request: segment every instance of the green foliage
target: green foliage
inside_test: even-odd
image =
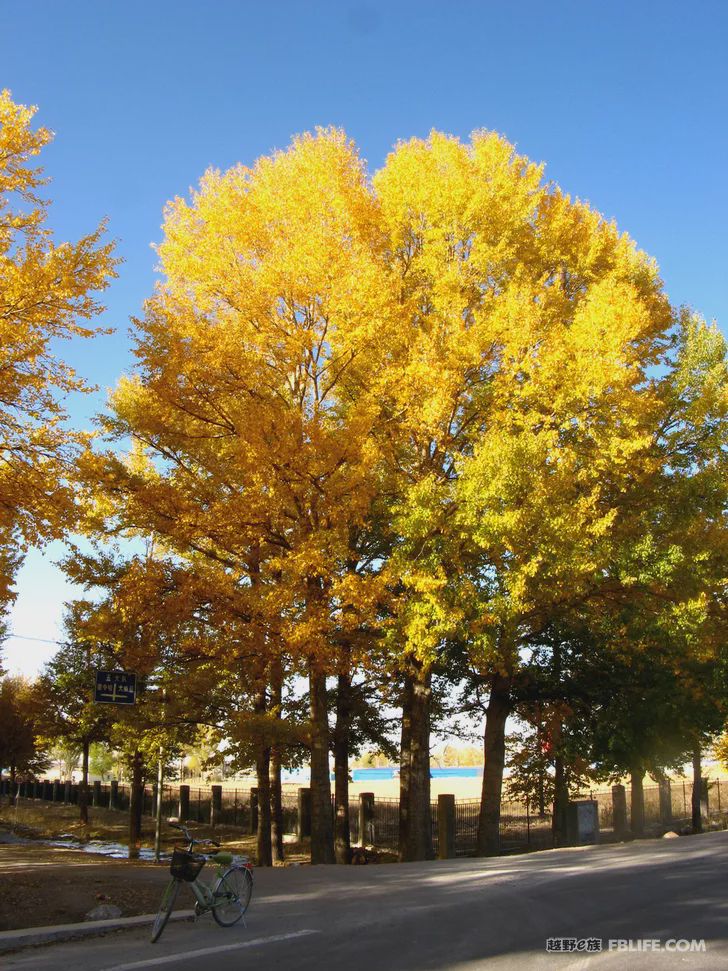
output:
[[[114,754],[106,744],[98,742],[91,744],[89,754],[89,770],[90,774],[100,777],[101,781],[106,781],[107,778],[111,776],[115,763]]]
[[[31,773],[42,771],[47,762],[43,749],[36,740],[36,709],[34,705],[32,682],[20,677],[14,677],[7,675],[0,680],[0,767],[8,770],[14,775],[18,773]]]

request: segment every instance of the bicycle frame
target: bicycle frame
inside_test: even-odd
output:
[[[188,883],[201,909],[205,911],[213,909],[219,898],[214,893],[212,887],[198,876],[194,881]],[[218,878],[223,875],[223,866],[218,864],[216,874]]]

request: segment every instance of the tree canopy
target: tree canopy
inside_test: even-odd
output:
[[[66,426],[63,398],[70,393],[90,390],[85,381],[57,356],[57,341],[91,336],[100,330],[94,320],[102,308],[94,294],[104,289],[116,272],[112,242],[103,242],[104,224],[76,242],[55,242],[46,222],[49,203],[40,193],[46,181],[33,161],[53,138],[49,129],[30,127],[36,109],[14,104],[8,91],[0,91],[0,607],[12,599],[12,579],[24,549],[63,535],[75,520],[74,463],[88,438]]]

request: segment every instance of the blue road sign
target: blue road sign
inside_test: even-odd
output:
[[[135,703],[136,697],[136,674],[128,672],[97,670],[94,697],[95,702],[126,705]]]

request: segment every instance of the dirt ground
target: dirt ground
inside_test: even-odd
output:
[[[3,805],[0,810],[0,931],[82,921],[87,913],[100,903],[117,905],[125,916],[155,913],[168,878],[168,863],[121,860],[62,846],[48,846],[38,840],[57,840],[63,836],[77,841],[102,840],[110,844],[124,843],[129,818],[125,813],[90,809],[90,825],[85,829],[78,820],[78,807],[19,799],[17,808]],[[228,849],[255,857],[254,837],[240,838],[240,832],[217,826],[213,832],[209,827],[194,826],[194,832],[199,838],[214,837]],[[308,862],[307,847],[293,844],[287,847],[287,863]],[[143,846],[152,848],[154,834],[149,819],[144,819]],[[190,891],[183,891],[178,899],[180,909],[191,908],[195,902]],[[177,836],[174,830],[164,829],[163,850],[169,851]]]
[[[89,911],[100,903],[116,904],[125,916],[156,912],[167,877],[166,867],[154,863],[122,862],[97,857],[91,858],[83,852],[25,844],[0,844],[0,930],[8,930],[80,922]],[[181,907],[187,906],[180,900]]]

